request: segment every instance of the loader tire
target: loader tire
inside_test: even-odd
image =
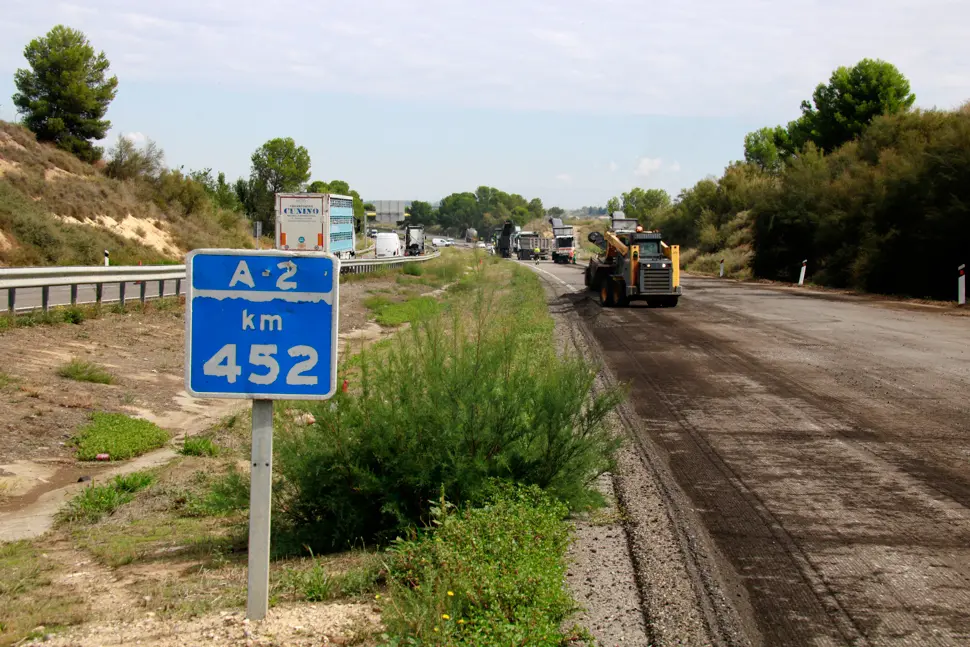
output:
[[[601,280],[599,287],[599,302],[601,306],[605,308],[614,306],[614,294],[610,280]]]
[[[629,304],[629,299],[626,293],[626,285],[624,279],[614,279],[611,286],[613,294],[613,304],[619,307],[627,307]]]

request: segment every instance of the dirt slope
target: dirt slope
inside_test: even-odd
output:
[[[86,264],[100,264],[104,249],[110,249],[112,261],[118,264],[156,263],[180,260],[189,249],[202,246],[244,246],[249,243],[247,227],[240,215],[218,210],[210,205],[198,186],[194,187],[196,195],[203,196],[204,204],[195,206],[190,216],[179,206],[185,180],[169,178],[164,201],[158,197],[160,188],[147,181],[123,182],[106,177],[94,167],[50,145],[38,143],[33,134],[20,126],[0,121],[0,266]]]

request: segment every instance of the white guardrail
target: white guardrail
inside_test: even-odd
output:
[[[70,305],[81,303],[126,302],[127,284],[136,283],[139,290],[139,299],[143,303],[149,298],[156,298],[164,296],[180,296],[186,272],[185,265],[153,265],[149,266],[79,266],[0,268],[0,289],[7,290],[7,310],[9,314],[39,308],[47,312],[52,305],[67,305],[67,303],[51,303],[51,287],[70,287]],[[373,272],[390,266],[413,262],[423,262],[440,256],[440,250],[420,256],[408,256],[340,261],[341,274]],[[41,289],[40,303],[17,306],[17,289]],[[94,300],[79,301],[79,286],[94,286]],[[117,295],[106,295],[105,286],[112,286],[117,285]],[[148,291],[148,283],[157,283],[157,290]],[[174,293],[165,291],[167,286],[174,287]]]

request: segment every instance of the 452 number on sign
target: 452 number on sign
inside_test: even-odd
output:
[[[277,344],[253,344],[249,346],[248,359],[249,369],[246,378],[249,382],[259,385],[270,385],[277,382],[280,372],[280,365],[276,358],[279,351]],[[305,345],[298,345],[287,349],[286,354],[291,358],[306,357],[292,366],[286,374],[284,383],[295,386],[317,385],[318,376],[306,374],[318,364],[318,353],[313,347]],[[244,370],[237,362],[237,344],[226,344],[203,364],[203,373],[208,376],[225,378],[229,384],[235,384],[237,379],[241,378]]]

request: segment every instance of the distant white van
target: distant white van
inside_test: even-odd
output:
[[[389,232],[379,232],[375,238],[375,254],[377,258],[382,258],[399,256],[403,256],[403,246],[400,238],[397,233]]]

